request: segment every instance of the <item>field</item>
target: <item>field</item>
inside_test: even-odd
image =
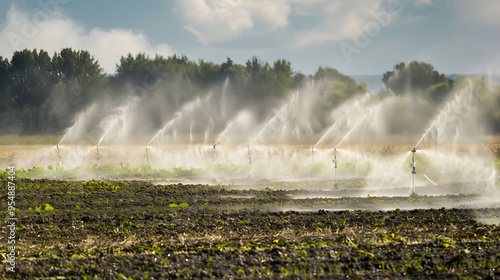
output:
[[[473,205],[478,198],[474,195],[367,197],[342,197],[342,193],[350,195],[347,186],[338,186],[326,191],[307,192],[295,186],[282,186],[242,189],[232,186],[184,185],[180,184],[164,185],[141,181],[62,181],[22,179],[17,182],[18,223],[16,230],[20,256],[16,266],[16,274],[6,273],[7,263],[3,262],[2,277],[17,279],[64,276],[76,279],[85,275],[90,279],[130,279],[199,278],[275,278],[290,279],[303,278],[330,279],[335,275],[348,275],[352,278],[373,279],[388,277],[395,278],[482,278],[500,276],[500,227],[496,219],[500,214],[500,208],[465,209],[465,205]],[[458,206],[438,209],[437,205]],[[306,194],[314,198],[299,198]],[[418,210],[403,210],[407,208],[422,208]],[[2,237],[7,234],[4,226]],[[345,209],[367,209],[351,211]]]
[[[188,279],[196,278],[233,279],[330,279],[335,278],[368,279],[494,279],[500,276],[500,208],[493,193],[479,194],[467,182],[458,180],[442,183],[437,187],[428,183],[419,187],[416,194],[409,195],[405,186],[380,189],[367,188],[367,182],[358,178],[343,178],[336,183],[332,180],[312,179],[277,181],[262,179],[243,179],[234,184],[196,184],[196,170],[154,170],[121,166],[95,166],[88,171],[96,178],[79,179],[73,170],[35,168],[18,171],[11,181],[6,170],[0,177],[3,191],[7,189],[10,181],[16,182],[15,211],[16,220],[15,236],[18,254],[14,273],[9,272],[7,235],[11,234],[6,226],[2,226],[2,263],[1,278],[10,279]],[[7,210],[8,196],[2,196],[2,215],[5,221],[9,214]],[[390,147],[383,151],[389,155],[407,147]],[[498,154],[497,144],[481,147]],[[31,153],[38,148],[26,143],[25,153]],[[13,155],[8,146],[2,146],[3,153]],[[68,179],[49,179],[62,175]]]

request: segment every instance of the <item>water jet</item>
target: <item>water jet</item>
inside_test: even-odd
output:
[[[368,93],[360,97],[351,101],[347,101],[334,111],[333,115],[335,115],[336,119],[334,123],[323,133],[319,140],[315,143],[314,148],[326,141],[334,131],[338,132],[338,130],[342,128],[342,126],[349,124],[350,120],[357,119],[359,115],[366,111],[366,106],[369,100],[371,95]]]
[[[438,184],[433,181],[425,174],[422,175],[430,182],[436,186],[438,186]]]
[[[295,93],[291,99],[279,109],[279,111],[275,113],[273,117],[267,121],[263,127],[250,142],[249,146],[253,145],[255,141],[256,141],[264,135],[268,130],[273,129],[274,129],[281,126],[286,119],[287,115],[288,115],[289,111],[293,109],[294,102],[298,99],[298,93]]]
[[[193,140],[193,136],[192,132],[193,128],[193,120],[192,122],[193,113],[198,111],[206,103],[211,100],[213,94],[211,91],[207,96],[203,97],[204,98],[199,97],[183,105],[179,111],[175,113],[175,116],[171,119],[159,130],[157,132],[150,140],[147,144],[148,145],[154,142],[157,138],[161,138],[164,134],[172,130],[174,131],[174,137],[176,134],[176,130],[177,126],[182,126],[182,120],[186,119],[190,120],[189,130],[190,144]]]

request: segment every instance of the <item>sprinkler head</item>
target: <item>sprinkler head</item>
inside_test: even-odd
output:
[[[416,147],[411,150],[412,153],[416,153]]]
[[[332,163],[334,163],[334,168],[337,168],[338,162],[336,155],[336,148],[334,148],[334,160],[333,158]]]
[[[214,144],[213,147],[215,149],[216,149],[216,145],[218,144]]]

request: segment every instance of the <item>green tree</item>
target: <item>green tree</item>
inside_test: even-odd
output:
[[[6,111],[11,109],[14,101],[10,90],[12,86],[13,82],[13,78],[10,69],[10,64],[8,60],[0,56],[0,98],[3,102],[0,102],[0,112]]]
[[[26,49],[14,52],[13,56],[10,63],[12,78],[12,83],[11,92],[14,103],[15,113],[19,119],[20,130],[24,133],[42,133],[50,124],[46,119],[40,116],[41,108],[50,96],[53,87],[57,80],[54,70],[52,66],[50,57],[47,52],[42,50],[38,51],[35,49],[32,51]]]
[[[351,97],[352,95],[366,92],[366,85],[362,83],[358,85],[355,80],[350,77],[346,75],[342,74],[337,70],[329,67],[325,68],[319,67],[318,71],[313,75],[314,80],[320,83],[320,91],[331,104],[333,106]]]
[[[11,62],[11,72],[13,76],[13,82],[12,91],[14,100],[19,110],[25,106],[32,106],[38,108],[46,99],[49,95],[50,91],[56,80],[55,74],[52,66],[50,57],[47,52],[41,50],[38,53],[36,49],[32,51],[26,49],[24,50],[14,52]]]
[[[103,71],[98,62],[88,51],[83,50],[77,51],[70,48],[65,48],[59,53],[54,53],[52,60],[52,64],[57,78],[57,82],[52,89],[50,99],[43,105],[43,109],[40,113],[40,118],[47,120],[52,124],[44,130],[47,133],[57,133],[71,125],[71,116],[87,107],[89,103],[94,102],[105,93],[108,92],[108,78],[104,76]]]
[[[361,94],[366,92],[366,85],[362,83],[358,84],[350,77],[341,73],[337,70],[329,67],[325,68],[319,67],[313,77],[317,91],[313,93],[319,95],[314,98],[315,104],[312,105],[316,114],[318,121],[321,125],[323,127],[327,125],[330,114],[333,108],[334,108],[346,100],[357,94]]]
[[[74,104],[87,104],[90,100],[94,99],[99,92],[105,89],[107,81],[104,75],[103,71],[98,62],[88,51],[81,50],[79,51],[75,51],[70,48],[65,48],[58,54],[54,54],[52,61],[56,75],[59,79],[59,81],[65,89],[65,95],[72,100]]]
[[[117,72],[112,81],[115,91],[123,91],[123,86],[128,83],[133,87],[138,87],[147,88],[147,90],[157,88],[159,84],[179,78],[196,83],[200,85],[207,85],[207,80],[214,76],[213,72],[218,72],[218,66],[211,63],[207,63],[200,61],[204,70],[199,70],[200,66],[183,55],[181,56],[174,55],[167,58],[157,55],[153,60],[143,53],[135,55],[135,57],[130,54],[126,57],[121,57],[120,62],[117,66]]]
[[[11,72],[11,66],[9,60],[0,56],[0,120],[0,129],[1,133],[10,134],[14,134],[19,132],[15,129],[20,127],[20,120],[17,114],[18,112],[15,106],[15,101],[11,91],[13,84],[13,76]]]
[[[295,73],[294,73],[293,77],[293,81],[292,86],[293,88],[297,88],[303,85],[304,81],[307,81],[307,79],[305,75],[299,72]]]
[[[195,82],[199,85],[203,87],[207,87],[212,84],[218,81],[220,76],[221,70],[221,66],[211,62],[206,62],[202,60],[200,60],[198,64],[198,67],[196,67],[196,71]]]
[[[253,87],[256,89],[261,89],[267,87],[270,79],[269,78],[270,67],[268,63],[265,63],[255,56],[246,62],[246,69]]]
[[[382,80],[388,89],[397,95],[404,95],[408,94],[413,95],[417,94],[423,97],[436,101],[442,101],[452,85],[452,81],[436,71],[432,65],[422,62],[413,61],[409,63],[402,63],[395,65],[394,70],[384,73]]]
[[[289,91],[294,81],[293,77],[293,73],[290,62],[282,59],[283,60],[278,60],[274,63],[272,71],[273,71],[273,81],[274,89],[280,97],[288,91]]]
[[[107,83],[107,79],[103,74],[98,62],[92,57],[88,51],[74,51],[68,48],[54,54],[52,59],[45,50],[29,50],[15,51],[9,63],[6,59],[0,58],[0,93],[3,102],[0,106],[0,112],[3,120],[7,120],[17,133],[57,133],[66,127],[73,114],[84,108],[90,101],[95,99],[97,93],[105,91]],[[4,118],[6,111],[10,119]],[[7,129],[2,132],[13,131]]]
[[[223,74],[227,72],[229,68],[230,69],[233,66],[233,62],[228,56],[226,62],[222,63],[220,68],[221,74]]]
[[[144,82],[144,78],[155,68],[152,60],[147,56],[143,53],[139,53],[134,57],[130,53],[125,57],[121,56],[120,62],[117,66],[115,78],[118,85],[124,82],[130,82],[132,85],[137,86]]]
[[[222,81],[228,78],[233,82],[233,84],[243,85],[247,85],[249,81],[249,76],[246,67],[242,65],[238,64],[234,64],[232,60],[228,57],[227,58],[226,62],[225,62],[221,64],[219,78],[220,76],[220,81]]]

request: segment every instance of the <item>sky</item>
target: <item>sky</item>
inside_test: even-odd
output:
[[[394,65],[415,60],[431,63],[440,73],[455,74],[500,73],[500,1],[496,0],[471,1],[461,0],[351,0],[347,1],[325,0],[148,0],[144,1],[120,0],[99,1],[95,0],[5,0],[0,2],[0,56],[10,59],[14,50],[41,48],[52,54],[66,47],[87,50],[97,59],[106,73],[113,74],[120,57],[129,54],[145,53],[153,57],[157,54],[165,56],[184,54],[190,59],[223,63],[229,57],[236,63],[244,64],[251,57],[256,56],[270,64],[279,59],[285,59],[291,62],[293,70],[305,74],[312,74],[320,67],[332,67],[347,75],[379,75],[393,69]]]

